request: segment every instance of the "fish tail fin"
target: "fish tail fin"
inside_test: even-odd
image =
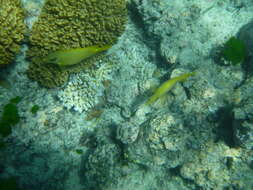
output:
[[[186,80],[187,78],[196,74],[196,72],[189,72],[191,73],[187,73],[182,75],[178,77],[178,81],[182,81],[182,82]]]
[[[146,106],[148,106],[154,103],[154,102],[158,99],[153,96],[151,96],[145,103]]]
[[[98,46],[97,51],[103,51],[107,50],[113,46],[111,45],[105,45],[103,46],[99,47]]]

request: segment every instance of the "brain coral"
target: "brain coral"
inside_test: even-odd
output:
[[[0,0],[0,67],[7,64],[11,63],[14,59],[16,54],[19,52],[20,48],[20,44],[21,42],[24,38],[24,34],[26,30],[26,27],[24,23],[24,12],[21,7],[21,4],[19,0]]]
[[[40,16],[32,29],[32,33],[30,37],[30,48],[27,54],[31,61],[28,72],[28,76],[37,81],[44,86],[49,88],[59,86],[65,83],[70,73],[76,73],[90,65],[102,56],[96,56],[84,61],[80,64],[62,69],[49,64],[43,63],[40,59],[43,57],[54,51],[59,50],[97,45],[113,44],[124,30],[124,26],[126,22],[127,15],[126,4],[125,0],[78,0],[80,1],[72,0],[46,0]]]

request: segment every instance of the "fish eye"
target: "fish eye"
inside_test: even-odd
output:
[[[50,57],[48,60],[49,63],[57,63],[58,59],[57,57]]]

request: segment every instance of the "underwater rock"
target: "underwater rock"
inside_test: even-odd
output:
[[[22,41],[23,41],[26,30],[26,27],[24,23],[24,16],[25,18],[24,10],[22,9],[20,0],[0,0],[0,67],[9,64],[13,61],[14,61],[15,57],[20,50],[20,46]]]
[[[253,116],[252,112],[253,108],[253,99],[252,95],[253,87],[253,77],[251,77],[246,80],[242,86],[241,86],[234,92],[235,106],[233,110],[234,116],[233,126],[235,143],[241,147],[251,150],[253,147],[253,122],[252,124]]]
[[[186,150],[187,146],[186,146],[188,138],[187,130],[184,128],[182,119],[179,119],[174,113],[168,112],[164,113],[163,111],[156,113],[157,115],[149,120],[138,126],[138,139],[134,143],[130,144],[126,149],[126,158],[132,162],[145,166],[149,168],[164,167],[169,168],[173,168],[183,163],[187,156]],[[121,141],[127,139],[123,139],[121,135]],[[132,133],[131,137],[134,137]]]
[[[207,142],[209,143],[204,144],[205,149],[199,151],[194,154],[192,160],[184,164],[183,165],[180,170],[180,173],[183,178],[193,181],[198,187],[206,189],[222,189],[227,188],[229,189],[233,187],[239,187],[235,189],[252,189],[245,186],[249,185],[245,183],[244,179],[239,179],[238,176],[242,172],[248,171],[245,174],[246,178],[250,178],[250,172],[249,168],[247,168],[245,164],[240,165],[240,160],[239,156],[245,157],[242,159],[250,159],[246,157],[250,155],[242,155],[242,149],[237,149],[231,148],[222,143]],[[252,185],[252,181],[248,183]]]
[[[240,30],[238,34],[238,38],[244,42],[247,48],[248,53],[252,56],[253,54],[253,21],[251,21],[251,22],[243,26]]]
[[[235,132],[234,136],[236,144],[240,146],[249,150],[252,150],[253,146],[253,123],[248,121],[242,121],[244,122],[236,121],[233,123],[233,127],[235,131]]]
[[[117,169],[118,162],[120,155],[120,151],[119,147],[113,144],[104,144],[106,145],[101,145],[96,148],[88,157],[85,164],[84,171],[84,179],[85,187],[89,189],[106,189],[105,187],[110,184],[114,184],[118,177],[119,169],[118,167]]]
[[[46,87],[51,88],[64,84],[67,80],[70,73],[76,73],[92,65],[98,60],[102,58],[102,54],[83,61],[80,64],[62,69],[46,63],[40,59],[55,51],[96,45],[101,46],[115,43],[124,30],[124,26],[127,18],[126,5],[125,0],[107,0],[103,1],[97,0],[88,0],[74,1],[66,0],[62,1],[58,0],[48,0],[45,3],[37,22],[34,23],[29,40],[31,45],[27,55],[32,62],[29,67],[28,76],[32,79],[37,81],[42,85]]]
[[[244,68],[246,72],[251,73],[253,72],[253,20],[250,20],[252,21],[247,24],[246,24],[242,27],[241,28],[238,33],[238,38],[244,43],[246,47],[247,55]]]
[[[122,123],[118,126],[117,131],[117,139],[119,139],[122,143],[126,144],[130,144],[134,142],[137,138],[139,133],[139,125],[135,123],[130,121],[127,121]]]
[[[182,121],[174,114],[170,112],[166,113],[161,113],[150,121],[150,126],[147,133],[148,133],[147,138],[146,140],[149,145],[151,150],[156,151],[164,151],[164,150],[177,152],[175,151],[178,151],[183,150],[186,142],[187,136],[186,130],[184,129],[184,125]]]

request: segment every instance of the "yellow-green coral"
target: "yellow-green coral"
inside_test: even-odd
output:
[[[6,65],[10,63],[14,60],[16,54],[19,52],[21,43],[24,38],[24,34],[26,30],[26,28],[24,22],[24,11],[22,10],[20,0],[0,0],[0,66]]]
[[[28,72],[29,77],[39,82],[44,86],[49,87],[55,87],[65,83],[70,73],[78,72],[79,71],[94,63],[96,59],[100,59],[102,57],[93,57],[78,64],[64,69],[58,68],[48,64],[43,63],[42,58],[55,51],[60,50],[85,47],[96,45],[101,46],[115,43],[124,30],[124,26],[127,18],[126,9],[126,4],[125,0],[78,0],[80,1],[72,0],[47,0],[43,8],[40,16],[38,20],[34,25],[32,29],[32,33],[30,37],[30,42],[31,46],[28,52],[28,56],[32,62],[30,65]],[[56,77],[51,71],[58,74]]]

